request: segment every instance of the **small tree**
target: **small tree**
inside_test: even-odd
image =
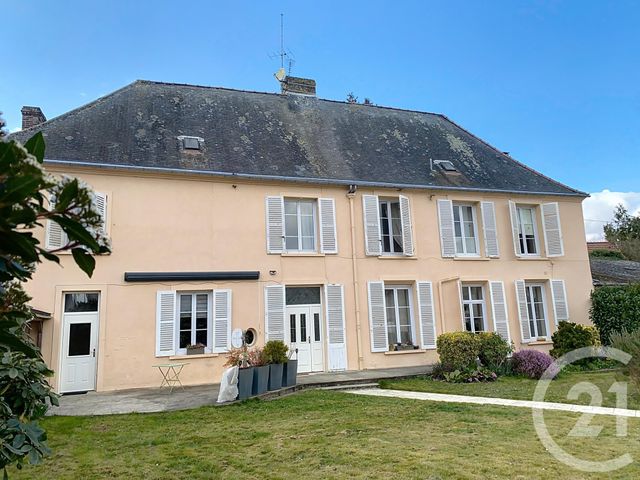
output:
[[[353,104],[357,104],[358,102],[358,97],[354,95],[354,93],[353,92],[349,92],[346,99],[347,103]]]
[[[624,256],[631,260],[640,261],[640,216],[632,216],[621,203],[615,209],[613,222],[607,223],[604,227],[605,236],[607,240],[617,246]]]
[[[109,241],[102,229],[102,222],[91,188],[77,179],[68,177],[56,177],[46,172],[43,166],[45,146],[42,134],[38,133],[28,140],[24,146],[17,142],[3,140],[4,134],[0,128],[0,223],[0,465],[7,479],[7,466],[15,463],[20,469],[25,459],[34,464],[39,463],[48,450],[46,443],[46,433],[36,422],[44,415],[50,403],[57,404],[57,399],[46,379],[52,375],[42,358],[39,350],[30,340],[24,329],[33,316],[28,305],[30,298],[22,288],[22,283],[32,278],[36,265],[44,260],[60,263],[56,252],[70,249],[76,264],[90,277],[95,269],[95,260],[92,255],[110,252]],[[47,251],[33,235],[34,228],[43,227],[44,221],[53,221],[59,224],[68,237],[68,243],[55,251]]]

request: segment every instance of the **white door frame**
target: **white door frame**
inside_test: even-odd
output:
[[[316,309],[319,316],[320,340],[322,355],[321,370],[313,371],[313,356],[311,360],[311,371],[304,373],[321,372],[327,372],[327,345],[325,328],[324,323],[324,318],[322,309],[324,305],[320,304],[309,304],[287,305],[285,309],[286,324],[285,329],[286,334],[285,337],[289,345],[291,344],[290,321],[291,310],[301,309]],[[314,320],[312,316],[309,315],[307,326],[308,337],[312,331],[315,332],[315,325],[313,325]],[[312,352],[313,347],[310,347],[310,352]]]

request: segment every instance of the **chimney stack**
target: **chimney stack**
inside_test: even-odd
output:
[[[23,106],[21,110],[22,116],[22,129],[30,128],[38,125],[46,121],[46,118],[42,111],[39,107],[27,106]]]
[[[311,96],[316,96],[316,84],[315,80],[311,79],[302,78],[298,77],[286,76],[281,82],[281,92],[284,94],[290,93]]]

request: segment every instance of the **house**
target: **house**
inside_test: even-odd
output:
[[[640,262],[613,258],[590,257],[590,264],[594,287],[603,286],[627,285],[636,283],[640,283]]]
[[[350,370],[432,364],[437,361],[436,337],[445,331],[496,331],[519,349],[547,349],[559,320],[587,323],[591,283],[581,204],[586,195],[540,174],[478,138],[443,115],[318,99],[313,81],[287,77],[280,93],[264,93],[140,80],[84,106],[43,123],[27,108],[26,129],[14,136],[23,141],[39,130],[46,138],[46,167],[52,172],[80,177],[95,188],[113,253],[99,257],[94,277],[89,280],[66,255],[61,264],[42,264],[28,287],[34,308],[53,314],[42,326],[42,353],[56,373],[53,383],[59,392],[158,386],[160,377],[153,365],[188,361],[181,378],[186,385],[219,381],[233,329],[245,329],[256,345],[279,338],[298,350],[300,372]],[[58,247],[66,241],[57,223],[49,223],[39,236],[48,247]],[[187,356],[187,344],[206,344],[204,354]]]
[[[587,248],[589,253],[596,251],[604,250],[609,251],[614,251],[616,252],[620,250],[614,245],[610,242],[606,241],[593,241],[591,242],[587,242]]]

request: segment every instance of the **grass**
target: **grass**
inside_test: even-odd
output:
[[[537,381],[520,377],[500,377],[496,382],[472,383],[449,383],[423,377],[404,380],[390,381],[381,381],[381,387],[389,389],[465,395],[503,398],[523,400],[532,400]],[[545,401],[563,403],[590,404],[591,398],[587,395],[583,395],[576,400],[568,400],[567,395],[571,388],[579,382],[589,382],[595,384],[603,394],[602,406],[611,407],[616,407],[616,394],[607,392],[615,381],[629,381],[620,371],[615,371],[587,372],[564,372],[552,381],[545,396]],[[628,383],[628,409],[640,409],[640,394],[632,383]]]
[[[272,401],[252,401],[228,407],[208,407],[180,412],[92,417],[53,417],[44,420],[54,454],[39,466],[26,466],[22,472],[10,471],[13,480],[126,478],[151,480],[180,478],[191,479],[407,478],[412,479],[516,479],[557,478],[568,479],[603,478],[601,474],[588,474],[574,470],[560,463],[547,453],[535,434],[530,410],[503,407],[454,404],[359,396],[339,392],[310,391]],[[615,437],[615,417],[598,416],[591,423],[605,427],[598,439],[566,437],[580,416],[563,412],[549,412],[544,416],[555,439],[572,453],[591,460],[612,458],[629,451],[640,459],[639,419],[629,419],[629,438]],[[606,477],[614,479],[639,478],[640,464],[635,463]]]

